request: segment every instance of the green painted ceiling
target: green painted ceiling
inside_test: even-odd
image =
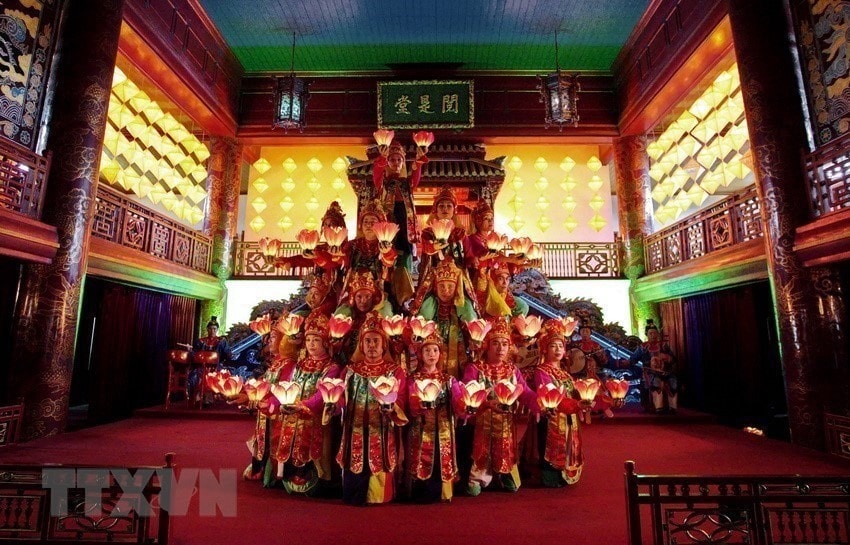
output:
[[[571,70],[607,71],[650,0],[244,0],[199,0],[202,5],[248,73],[289,71],[292,33],[297,35],[295,67],[297,72],[365,72],[386,71],[390,64],[421,63],[459,63],[462,70],[507,72],[539,72],[553,69],[555,62],[554,39],[555,29],[559,32],[561,67]]]

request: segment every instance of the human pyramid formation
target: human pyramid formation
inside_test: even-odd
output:
[[[600,382],[591,368],[588,378],[574,379],[563,365],[576,323],[571,317],[545,320],[528,315],[528,306],[509,292],[510,276],[540,257],[539,249],[528,238],[509,240],[493,232],[494,216],[490,203],[480,200],[472,213],[473,232],[467,234],[455,214],[458,202],[450,187],[436,195],[426,227],[419,232],[412,206],[412,193],[419,181],[432,135],[418,132],[414,137],[419,147],[408,176],[404,148],[393,141],[391,131],[377,131],[380,154],[375,163],[371,198],[360,206],[357,236],[349,241],[341,208],[334,201],[323,218],[322,233],[304,230],[297,236],[303,250],[301,256],[278,259],[277,266],[313,266],[315,271],[305,300],[309,310],[255,320],[251,328],[265,336],[266,371],[263,377],[244,382],[223,372],[207,376],[208,385],[234,402],[257,410],[256,430],[249,443],[253,458],[244,477],[263,481],[266,486],[283,486],[289,493],[332,494],[341,487],[343,501],[356,505],[382,503],[401,498],[417,501],[450,501],[456,485],[474,497],[489,485],[514,492],[520,487],[519,460],[523,450],[539,458],[540,483],[554,488],[579,481],[583,463],[580,426],[587,412],[620,405],[629,385],[623,381]],[[516,354],[535,346],[541,355],[534,365],[519,369]],[[414,246],[420,250],[418,286],[412,286],[410,270]]]

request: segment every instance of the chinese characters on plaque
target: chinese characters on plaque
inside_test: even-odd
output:
[[[378,82],[378,126],[382,128],[402,129],[435,128],[470,128],[474,125],[473,81],[447,81],[430,80],[426,81]]]

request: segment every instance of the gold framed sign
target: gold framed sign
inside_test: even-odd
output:
[[[393,129],[415,129],[472,128],[474,124],[474,84],[472,80],[416,80],[408,81],[378,82],[378,127]]]

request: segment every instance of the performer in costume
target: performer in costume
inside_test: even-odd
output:
[[[529,311],[529,305],[521,299],[514,296],[510,289],[510,285],[513,274],[512,269],[516,266],[502,261],[495,261],[489,268],[489,281],[484,287],[484,291],[478,290],[477,295],[482,313],[489,318],[523,316],[527,315]]]
[[[212,316],[206,325],[207,336],[197,339],[193,346],[193,350],[198,351],[213,351],[219,353],[219,360],[220,364],[225,361],[228,354],[228,344],[226,336],[218,336],[219,324],[217,320],[217,316]]]
[[[562,361],[566,353],[566,342],[564,326],[560,320],[548,320],[540,331],[538,344],[542,355],[541,361],[534,370],[531,384],[537,392],[541,385],[551,384],[563,390],[565,397],[556,410],[542,412],[537,428],[537,443],[541,474],[541,482],[544,487],[557,487],[577,483],[580,479],[583,461],[579,414],[581,410],[576,397],[575,388],[572,377],[562,367]]]
[[[343,428],[342,443],[336,460],[342,468],[343,501],[357,505],[391,502],[395,495],[395,482],[399,443],[399,427],[408,423],[404,412],[406,385],[405,373],[390,352],[388,340],[382,328],[379,315],[374,313],[366,318],[359,332],[358,347],[345,373],[345,397],[341,401]],[[381,377],[395,379],[399,393],[397,401],[383,406],[370,388],[370,382]]]
[[[634,353],[630,359],[631,365],[641,361],[643,368],[644,391],[649,388],[653,408],[658,414],[665,411],[665,396],[668,410],[673,413],[677,410],[678,390],[678,381],[674,371],[676,359],[668,344],[662,342],[660,331],[652,319],[648,319],[645,329],[647,340]]]
[[[463,367],[467,361],[467,348],[461,325],[478,317],[470,299],[465,296],[463,289],[463,271],[457,267],[451,258],[446,257],[440,264],[430,271],[430,278],[422,284],[430,287],[421,303],[415,299],[410,310],[428,320],[432,320],[437,324],[440,335],[447,347],[445,372],[456,378],[461,375]]]
[[[486,238],[494,232],[494,214],[491,206],[485,200],[480,200],[471,213],[473,228],[472,232],[464,239],[463,244],[465,259],[465,265],[476,288],[478,290],[479,271],[486,273],[491,261],[496,258],[497,254],[489,250]]]
[[[583,354],[585,361],[585,366],[583,370],[579,370],[575,375],[575,378],[599,378],[598,373],[604,366],[608,359],[606,350],[598,343],[591,338],[592,332],[590,325],[586,323],[582,323],[579,329],[580,339],[571,344],[571,348],[579,350]]]
[[[430,270],[435,267],[445,258],[450,257],[458,267],[465,269],[465,262],[463,242],[466,237],[466,233],[456,214],[457,199],[452,188],[445,185],[434,198],[431,212],[427,219],[426,226],[422,232],[422,257],[419,269],[420,284],[416,291],[423,289],[422,280],[428,277]],[[434,229],[430,225],[433,220],[446,220],[451,222],[452,227],[446,239],[437,239]],[[465,272],[465,289],[473,294],[472,284]]]
[[[408,404],[411,423],[407,426],[406,492],[411,499],[422,502],[451,501],[453,484],[458,478],[454,416],[455,410],[453,403],[460,399],[460,387],[456,379],[440,369],[444,345],[439,335],[431,334],[417,348],[419,366],[408,378]],[[424,405],[417,391],[417,381],[434,380],[439,386],[439,394],[432,404]]]
[[[333,313],[352,317],[352,328],[346,337],[342,339],[340,350],[345,362],[352,357],[358,344],[358,337],[360,328],[369,314],[375,312],[385,317],[392,315],[392,308],[385,298],[370,270],[366,269],[351,270],[347,276],[347,297],[346,302],[339,306]]]
[[[515,412],[505,410],[494,397],[481,407],[475,417],[473,444],[473,461],[467,490],[470,495],[476,496],[496,478],[502,488],[514,493],[521,485],[517,462],[518,455]],[[485,353],[481,360],[468,365],[463,376],[464,382],[475,380],[482,382],[491,390],[502,379],[523,389],[518,401],[534,413],[539,413],[536,395],[528,386],[517,367],[510,361],[511,337],[510,327],[504,319],[496,319],[484,340]]]
[[[342,369],[332,361],[329,351],[328,316],[321,314],[313,314],[306,321],[304,327],[304,342],[306,351],[298,360],[285,362],[276,380],[293,382],[301,386],[297,404],[289,410],[284,409],[278,417],[279,438],[272,456],[277,465],[277,476],[282,479],[283,485],[287,492],[311,495],[329,488],[331,473],[330,429],[322,425],[322,411],[324,406],[321,395],[316,389],[319,379],[339,377]]]

